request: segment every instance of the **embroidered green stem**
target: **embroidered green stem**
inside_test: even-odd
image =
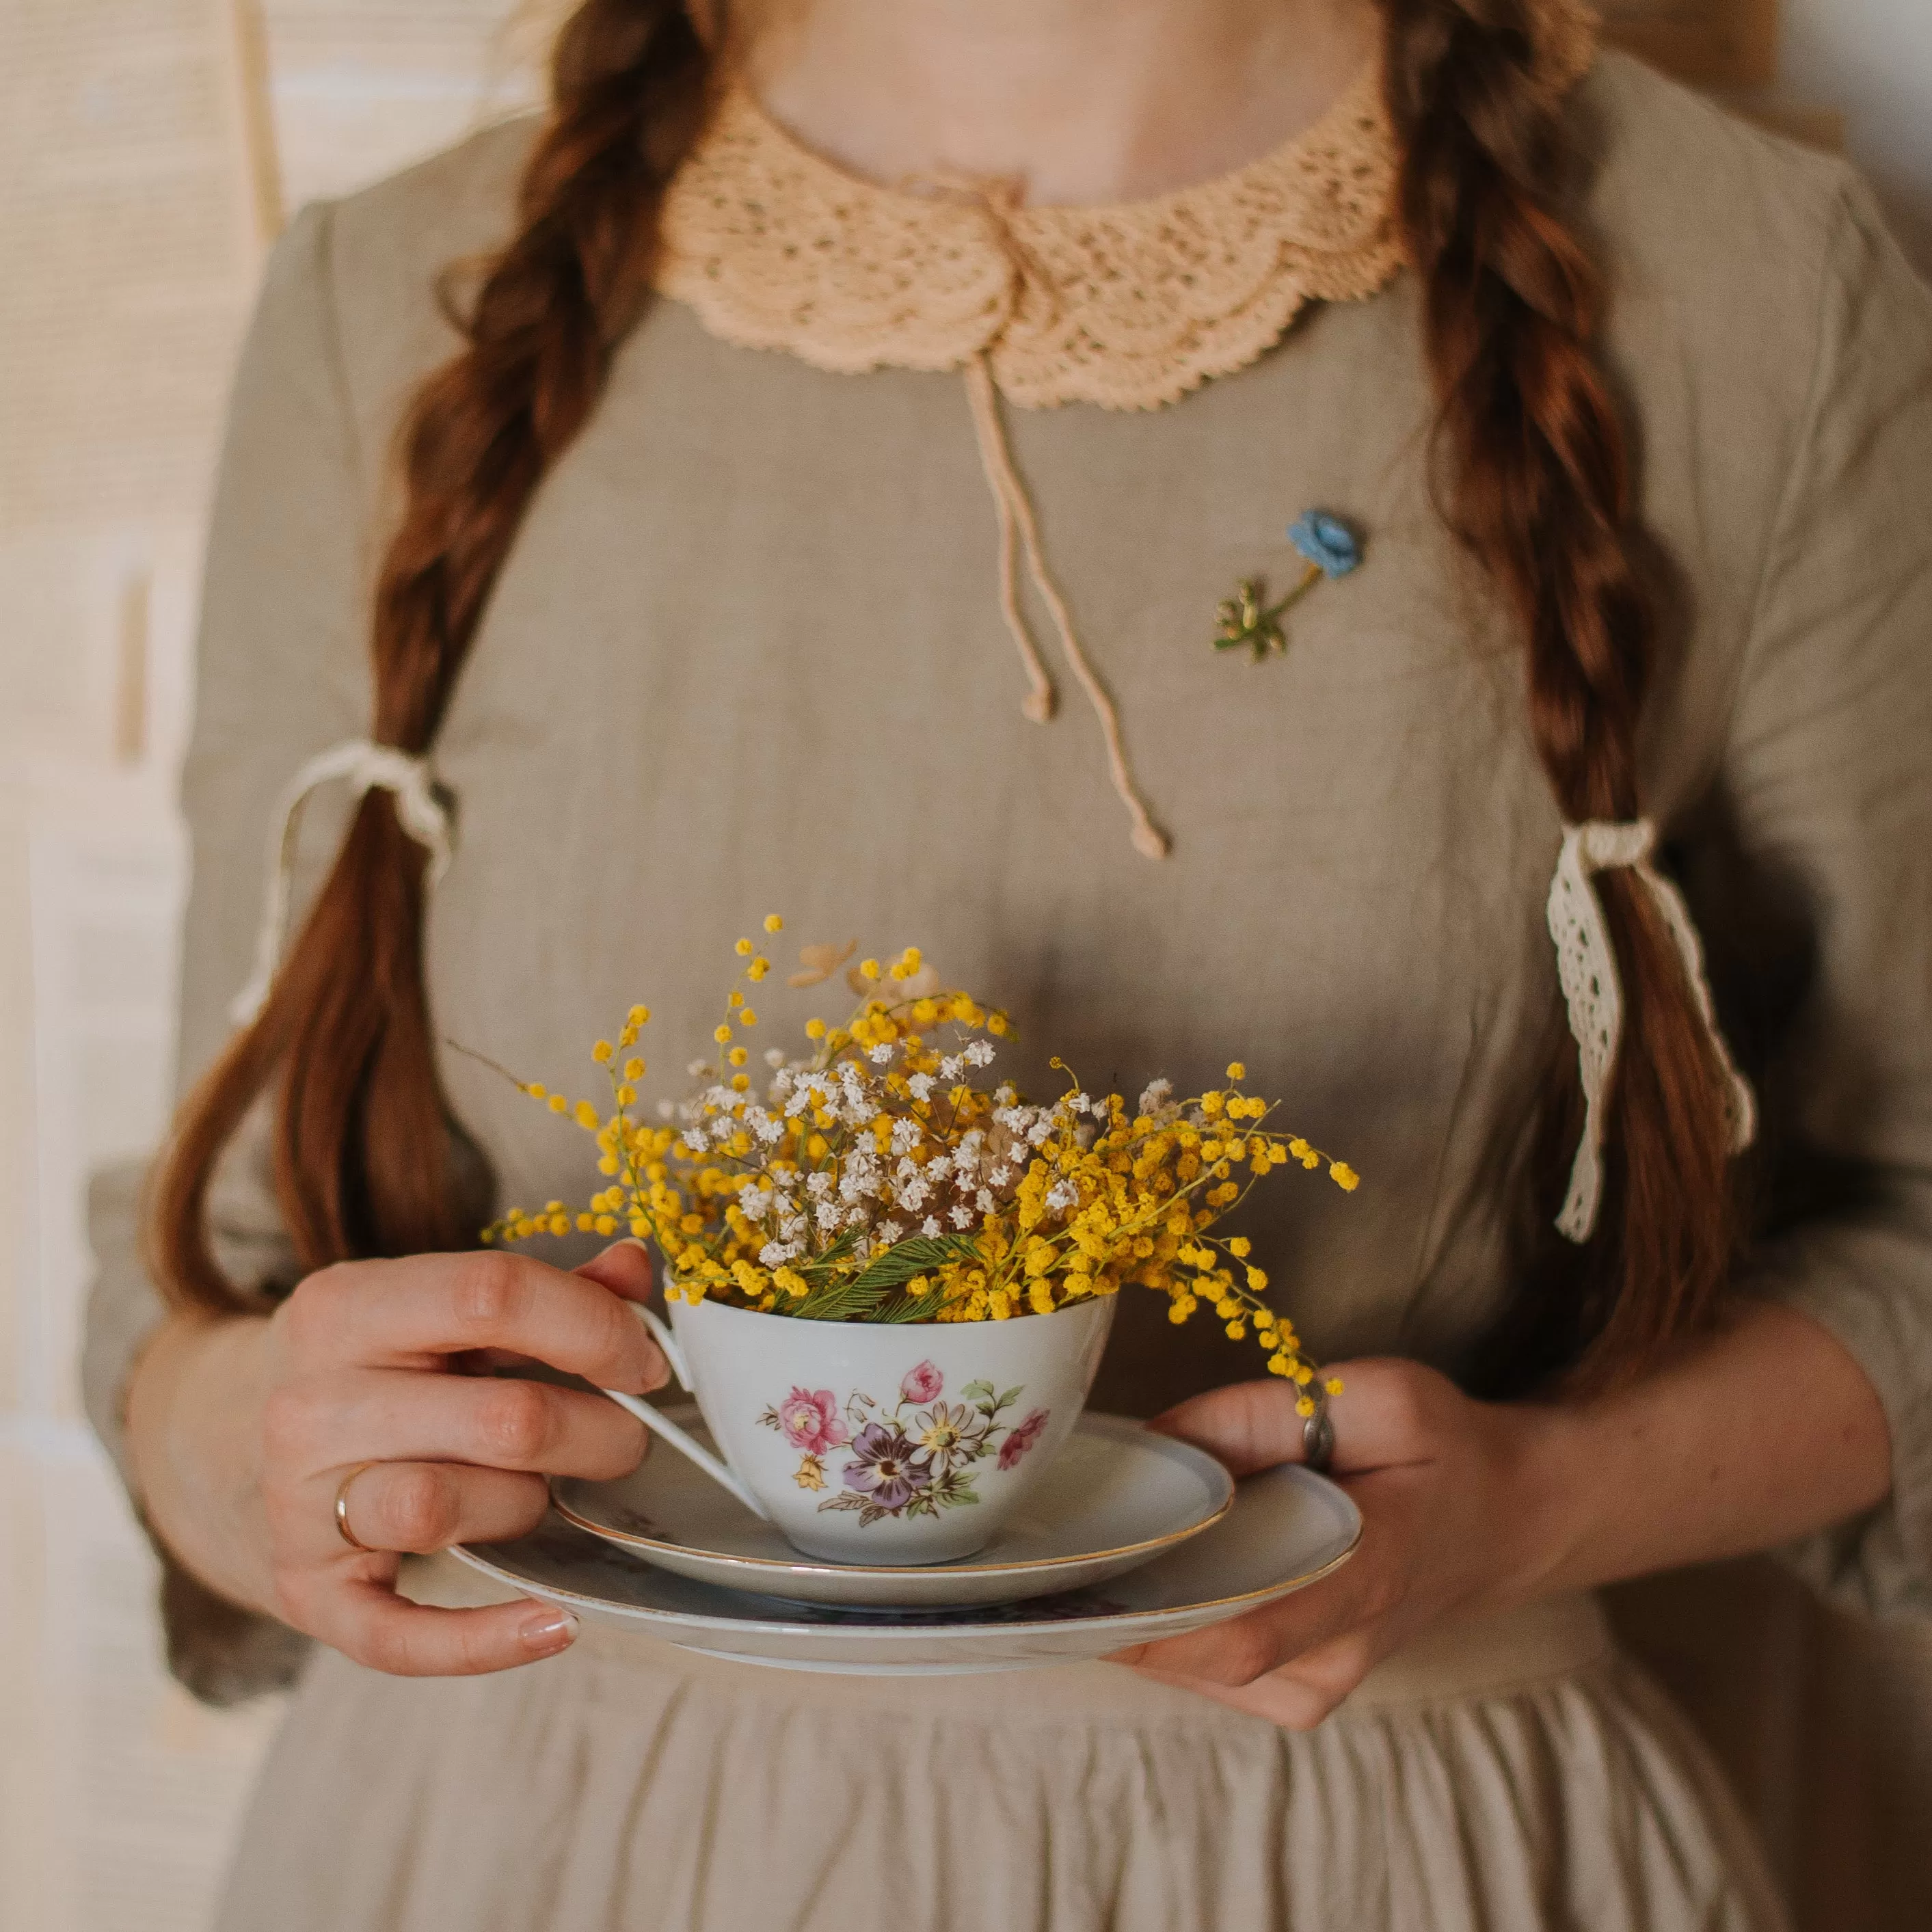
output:
[[[1216,608],[1217,629],[1214,646],[1219,652],[1244,646],[1252,650],[1256,662],[1262,662],[1270,654],[1285,654],[1287,640],[1281,619],[1325,574],[1321,566],[1311,562],[1306,566],[1302,578],[1284,597],[1272,605],[1267,604],[1262,580],[1244,579],[1238,584],[1235,597],[1223,600]]]

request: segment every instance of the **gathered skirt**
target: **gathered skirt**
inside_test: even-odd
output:
[[[1753,1840],[1720,1778],[1665,1696],[1614,1647],[1593,1600],[1574,1598],[1436,1638],[1388,1663],[1318,1730],[1294,1734],[1103,1663],[989,1676],[886,1679],[814,1676],[712,1660],[592,1626],[560,1658],[487,1678],[398,1681],[322,1652],[304,1675],[251,1808],[220,1921],[220,1932],[1781,1932],[1784,1924]]]

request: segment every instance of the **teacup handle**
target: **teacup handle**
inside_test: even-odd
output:
[[[732,1493],[760,1520],[771,1521],[769,1512],[754,1493],[722,1460],[696,1441],[688,1432],[642,1398],[607,1388],[601,1391],[634,1415],[648,1428]],[[634,1311],[662,1348],[679,1385],[688,1393],[694,1393],[685,1358],[668,1324],[648,1308],[633,1303]]]
[[[669,1323],[644,1304],[632,1303],[634,1311],[662,1348],[681,1389],[694,1396],[695,1391],[683,1352]]]

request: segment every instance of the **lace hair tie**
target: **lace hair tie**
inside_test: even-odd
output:
[[[433,887],[446,872],[453,853],[453,825],[450,808],[438,792],[427,760],[364,739],[338,744],[303,764],[284,790],[271,822],[265,901],[251,976],[230,1006],[230,1017],[238,1026],[251,1024],[265,1006],[277,970],[284,938],[302,808],[310,794],[328,782],[346,780],[357,800],[374,788],[393,795],[398,823],[430,854],[427,883]]]
[[[1570,1030],[1577,1043],[1586,1107],[1585,1122],[1566,1199],[1555,1225],[1572,1242],[1586,1242],[1594,1231],[1600,1202],[1604,1092],[1619,1050],[1623,1002],[1618,970],[1594,875],[1614,867],[1632,869],[1648,892],[1676,945],[1690,992],[1725,1082],[1731,1152],[1742,1151],[1755,1138],[1756,1105],[1752,1088],[1736,1066],[1718,1023],[1699,938],[1681,892],[1649,863],[1657,841],[1654,824],[1642,820],[1567,825],[1547,902],[1547,925],[1556,950]]]

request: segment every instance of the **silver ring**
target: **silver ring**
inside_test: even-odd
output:
[[[1304,1466],[1317,1474],[1327,1474],[1332,1463],[1335,1446],[1335,1432],[1325,1396],[1317,1396],[1316,1412],[1305,1419],[1304,1428]]]

